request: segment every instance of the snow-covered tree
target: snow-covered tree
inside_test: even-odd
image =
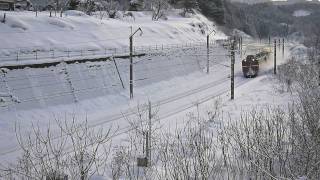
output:
[[[99,14],[100,19],[102,19],[106,16],[111,17],[109,18],[114,18],[120,6],[118,1],[112,0],[96,0],[95,4],[96,6],[96,8]]]
[[[120,7],[120,5],[118,1],[112,0],[107,0],[106,3],[105,9],[107,12],[110,18],[114,18],[116,14]]]
[[[95,1],[93,0],[81,0],[80,3],[79,9],[89,15],[93,14],[92,13],[95,9]]]
[[[103,129],[96,129],[90,128],[87,120],[83,122],[76,122],[75,118],[63,121],[57,120],[58,131],[50,126],[44,129],[38,125],[33,125],[29,133],[22,132],[20,124],[17,124],[15,129],[18,142],[22,153],[16,164],[11,164],[7,167],[0,167],[0,179],[45,180],[58,180],[67,178],[74,180],[87,180],[98,171],[99,167],[104,167],[108,156],[110,145],[110,141],[115,132],[110,128],[105,130]]]
[[[132,11],[139,11],[144,9],[145,7],[145,0],[130,0],[130,6],[129,10]]]
[[[152,4],[151,6],[153,13],[152,20],[158,20],[164,16],[165,15],[165,11],[169,8],[169,4],[168,0],[152,0]]]

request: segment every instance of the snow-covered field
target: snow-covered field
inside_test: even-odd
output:
[[[137,106],[151,101],[154,109],[158,109],[158,114],[162,129],[169,131],[184,124],[187,113],[199,110],[203,114],[208,112],[218,100],[222,104],[222,109],[226,114],[236,118],[240,116],[242,110],[269,105],[285,106],[293,98],[290,93],[279,91],[277,81],[272,73],[272,54],[269,61],[261,64],[261,71],[257,78],[247,79],[242,76],[240,54],[236,54],[235,75],[235,100],[230,101],[230,52],[218,44],[210,44],[210,73],[206,74],[207,53],[204,41],[206,34],[213,29],[213,24],[201,15],[196,15],[189,18],[184,18],[172,12],[167,21],[152,22],[148,12],[134,13],[135,21],[129,18],[118,20],[111,19],[103,20],[70,12],[62,18],[57,17],[49,18],[47,13],[40,13],[38,18],[32,13],[27,12],[9,13],[6,24],[0,24],[0,63],[7,64],[7,58],[19,52],[31,53],[35,48],[44,53],[50,53],[51,48],[62,54],[66,49],[76,52],[84,49],[96,50],[128,48],[128,40],[131,25],[134,29],[141,27],[144,35],[135,37],[134,45],[139,46],[158,45],[159,49],[152,51],[143,50],[148,55],[134,58],[134,99],[130,100],[129,95],[129,59],[122,59],[70,64],[62,63],[58,65],[45,68],[1,69],[0,94],[0,159],[2,163],[11,162],[17,156],[20,151],[15,140],[15,122],[23,127],[22,134],[30,131],[33,122],[41,127],[46,127],[57,119],[71,118],[75,116],[77,120],[82,121],[86,116],[91,127],[118,127],[120,132],[113,142],[114,146],[124,142],[126,137],[123,133],[128,131],[128,123],[126,119],[136,115]],[[299,54],[306,48],[292,44],[288,44],[284,57],[278,52],[278,64],[284,63],[291,53]],[[174,47],[162,50],[161,45],[165,46],[171,44],[185,44],[184,48]],[[212,39],[222,39],[227,37],[218,30],[216,35],[212,35]],[[243,56],[255,52],[248,48]],[[202,42],[198,45],[187,46],[191,42]],[[35,59],[25,59],[22,63],[27,63]],[[9,60],[10,64],[21,63],[16,61]],[[66,58],[56,58],[61,61]],[[48,61],[44,57],[43,62]]]
[[[296,10],[295,12],[294,10],[293,16],[298,17],[302,17],[311,15],[312,12],[311,12],[307,10]]]

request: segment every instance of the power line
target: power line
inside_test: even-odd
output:
[[[160,102],[154,103],[157,104],[153,107],[156,107],[167,104],[171,102],[173,102],[183,98],[189,96],[207,89],[211,87],[211,88],[221,84],[222,83],[226,82],[226,79],[228,78],[223,78],[216,81],[211,82],[195,89],[190,90],[182,93],[181,94],[170,97],[167,98],[159,101]],[[92,128],[121,119],[124,116],[128,116],[133,115],[136,113],[129,109],[127,112],[128,113],[123,113],[111,116],[110,119],[98,122],[95,123],[90,125],[90,128]],[[1,156],[7,155],[20,150],[20,148],[16,148],[13,150],[8,151],[4,152],[1,152],[0,155]]]

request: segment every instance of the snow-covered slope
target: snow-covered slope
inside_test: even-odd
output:
[[[89,51],[93,52],[118,51],[128,50],[129,42],[129,36],[131,33],[131,27],[134,32],[140,26],[143,32],[142,37],[137,34],[134,38],[134,47],[141,46],[175,44],[183,44],[201,41],[205,41],[205,36],[215,28],[213,23],[200,14],[195,14],[187,18],[179,16],[180,10],[173,10],[168,13],[168,20],[151,21],[151,12],[131,12],[133,16],[128,16],[118,13],[118,19],[100,19],[99,15],[95,16],[89,16],[77,11],[68,11],[63,14],[63,17],[56,16],[50,17],[48,12],[40,12],[37,18],[33,12],[7,12],[6,23],[0,23],[0,61],[7,61],[22,60],[27,56],[29,60],[36,59],[44,59],[41,57],[47,57],[68,56],[79,55]],[[223,33],[217,31],[215,38],[226,38]],[[0,17],[4,13],[0,11]]]

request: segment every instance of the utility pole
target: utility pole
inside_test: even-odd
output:
[[[148,152],[147,156],[148,160],[148,164],[151,165],[151,141],[152,135],[151,137],[152,131],[152,108],[150,100],[148,103],[149,109],[149,138],[148,136],[149,140],[149,145],[148,149],[147,153]]]
[[[243,44],[243,39],[241,35],[240,40],[240,56],[242,60],[242,56]]]
[[[130,36],[130,81],[129,79],[130,87],[130,99],[134,98],[133,97],[133,61],[132,54],[133,56],[132,52],[133,48],[132,49],[133,43],[133,38],[134,37]]]
[[[234,40],[230,43],[232,43],[231,46],[231,100],[235,99],[234,98],[234,72],[235,56],[235,37]]]
[[[285,51],[285,39],[283,37],[282,42],[282,56],[284,59]]]
[[[133,97],[133,36],[139,31],[141,32],[140,36],[141,36],[143,32],[142,31],[140,27],[133,33],[132,32],[129,38],[130,44],[130,82],[129,80],[130,86],[130,99],[134,98]]]
[[[268,40],[270,46],[271,44],[271,38],[269,34],[269,40],[268,38],[269,42]]]
[[[318,84],[320,87],[320,58],[317,54],[318,66]]]
[[[276,48],[277,44],[277,42],[278,41],[274,40],[274,74],[278,73],[277,72],[277,67],[276,62],[277,54],[276,50],[277,52],[277,46]]]
[[[210,55],[209,52],[210,54],[209,50],[210,51],[209,47],[210,49],[209,44],[209,35],[207,35],[207,74],[209,74],[209,68],[210,64],[209,61]]]
[[[210,39],[209,41],[210,36],[213,32],[216,33],[216,31],[214,30],[210,32],[207,36],[207,74],[209,74],[209,68],[210,64],[209,59],[210,59],[210,55],[209,52],[210,54],[210,49],[209,45],[210,43]]]
[[[242,50],[243,42],[243,37],[241,35],[240,40],[240,50]]]

